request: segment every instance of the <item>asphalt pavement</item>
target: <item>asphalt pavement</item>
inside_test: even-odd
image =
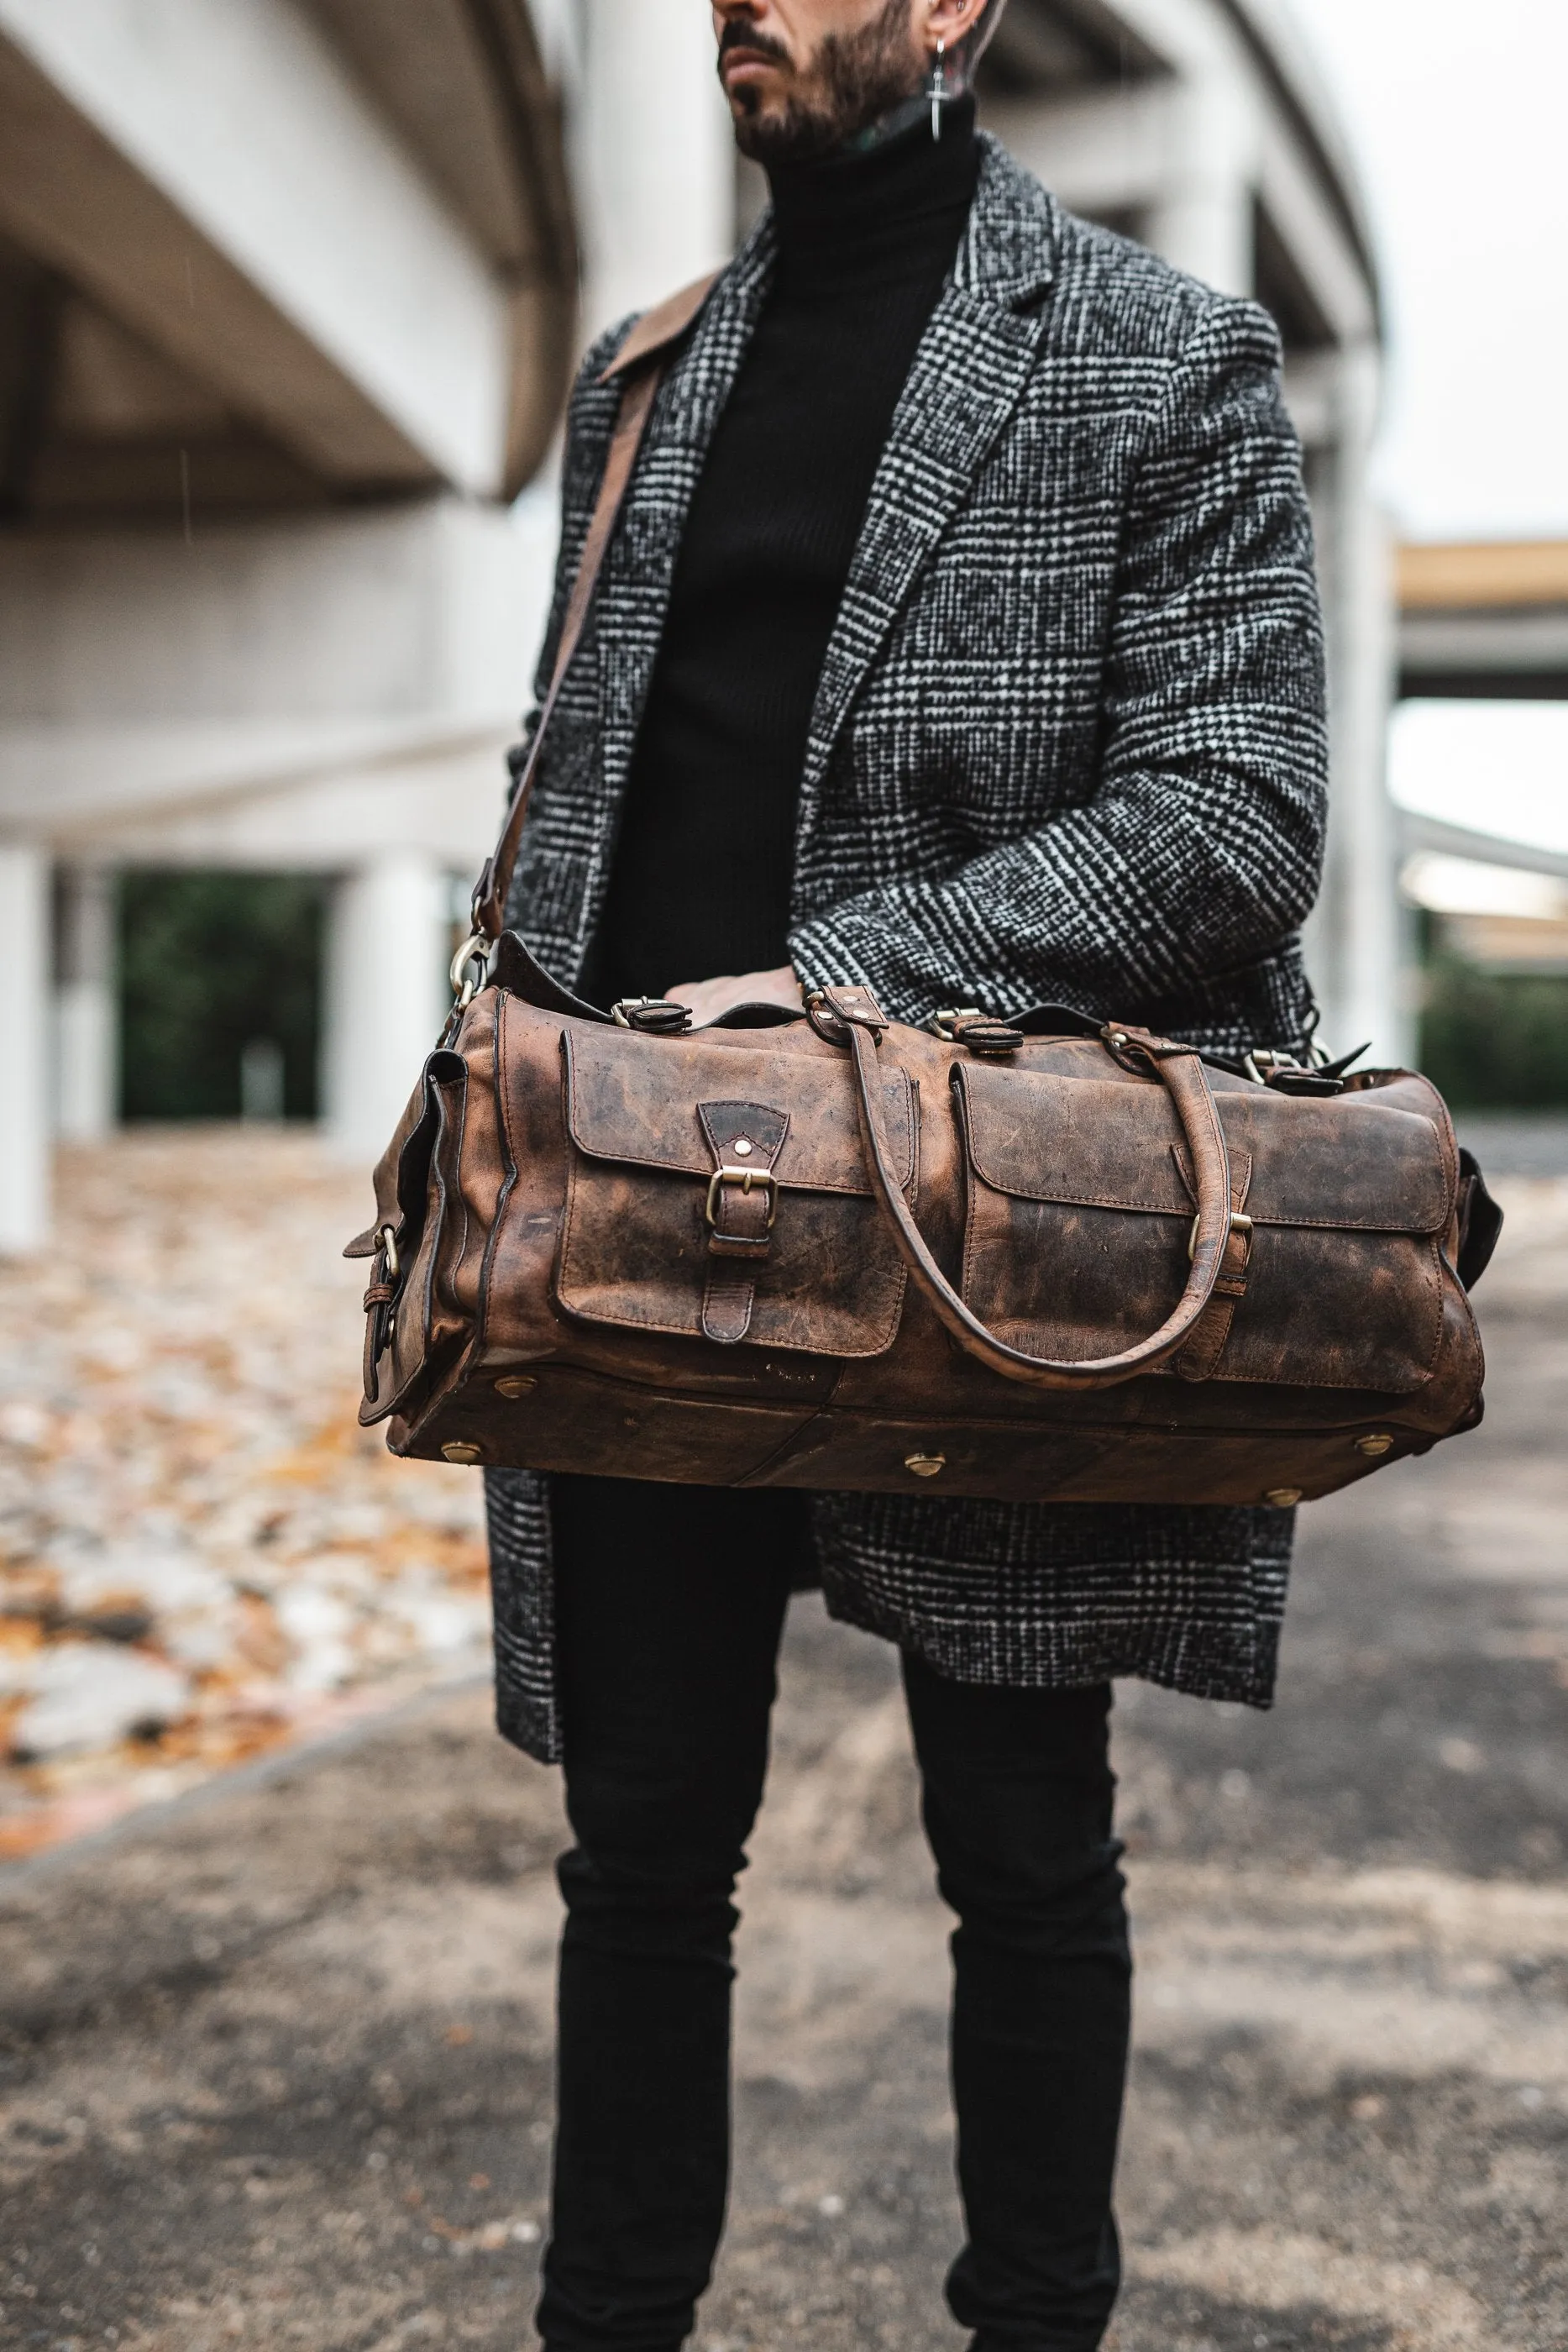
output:
[[[1279,1707],[1268,1717],[1124,1687],[1116,1745],[1138,1940],[1137,2053],[1120,2190],[1129,2267],[1116,2352],[1561,2352],[1568,2334],[1568,1184],[1505,1179],[1511,1232],[1480,1299],[1492,1368],[1484,1428],[1306,1513]],[[493,1738],[483,1692],[433,1698],[352,1740],[243,1774],[95,1841],[0,1874],[0,2344],[74,2352],[107,2343],[174,2352],[298,2346],[319,2352],[528,2346],[548,2165],[557,1782]],[[696,2340],[703,2352],[957,2352],[939,2284],[958,2239],[945,2077],[946,1927],[921,1841],[892,1657],[802,1600],[792,1620],[769,1800],[743,1897],[736,2187],[731,2235]]]

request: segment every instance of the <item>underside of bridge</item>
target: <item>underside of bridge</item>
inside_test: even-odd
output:
[[[202,0],[163,0],[151,12],[101,5],[82,14],[40,0],[3,0],[0,23],[0,513],[13,521],[170,519],[315,508],[451,486],[480,494],[512,495],[536,468],[553,425],[572,350],[577,275],[573,217],[557,104],[522,0],[261,0],[240,12]]]
[[[1399,689],[1405,698],[1568,701],[1568,541],[1411,545],[1401,550],[1399,568]]]
[[[537,631],[542,552],[508,511],[549,450],[577,347],[580,259],[560,89],[526,0],[0,0],[0,1084],[16,1114],[0,1146],[0,1246],[37,1237],[45,1213],[47,1122],[90,1133],[112,1118],[117,1089],[109,873],[136,864],[316,871],[334,877],[335,936],[353,942],[361,998],[386,951],[387,1025],[410,1054],[438,1019],[450,866],[466,863],[490,816]],[[334,1066],[374,1071],[380,1032],[361,1018]]]

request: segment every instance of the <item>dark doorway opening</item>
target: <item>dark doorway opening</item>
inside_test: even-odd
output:
[[[317,876],[131,868],[121,875],[119,909],[120,997],[120,1116],[127,1120],[235,1119],[245,1114],[308,1119],[317,1117],[324,936],[329,882]]]

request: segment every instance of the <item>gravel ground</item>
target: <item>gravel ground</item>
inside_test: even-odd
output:
[[[355,1422],[363,1268],[342,1262],[341,1244],[371,1211],[367,1179],[331,1161],[310,1132],[233,1129],[143,1130],[62,1154],[56,1237],[46,1254],[0,1266],[0,1858],[31,1853],[386,1696],[479,1663],[487,1642],[488,1601],[478,1485],[434,1465],[396,1465]]]
[[[1138,2048],[1121,2189],[1130,2272],[1116,2352],[1559,2352],[1568,2341],[1568,1183],[1510,1181],[1511,1233],[1481,1297],[1493,1370],[1484,1429],[1307,1514],[1280,1708],[1267,1718],[1124,1687],[1116,1733],[1139,1946]],[[492,1738],[482,1692],[425,1698],[354,1740],[212,1781],[195,1796],[0,1875],[1,2343],[65,2350],[108,2343],[193,2352],[250,2345],[351,2352],[460,2344],[513,2352],[527,2343],[548,2158],[553,1854],[562,1837],[555,1780]],[[803,1601],[792,1621],[772,1785],[745,1894],[734,2225],[697,2338],[700,2352],[957,2351],[938,2291],[956,2235],[945,2084],[946,1917],[930,1887],[890,1655]]]

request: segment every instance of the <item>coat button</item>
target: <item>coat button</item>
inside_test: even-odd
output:
[[[443,1444],[440,1450],[444,1458],[449,1463],[465,1465],[476,1464],[481,1459],[482,1450],[480,1446],[471,1443],[453,1441]]]

